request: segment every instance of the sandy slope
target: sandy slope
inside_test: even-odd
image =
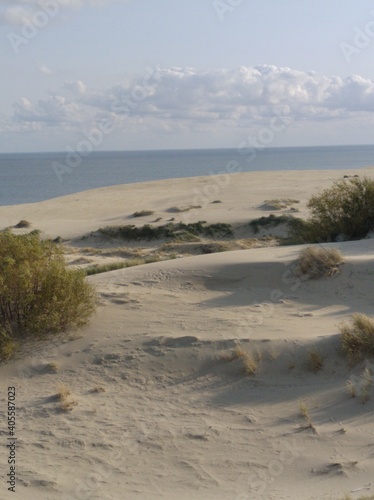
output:
[[[306,203],[312,194],[325,188],[344,175],[372,175],[373,167],[348,171],[291,171],[255,172],[216,176],[198,177],[150,182],[102,188],[74,194],[38,203],[5,207],[0,207],[0,228],[16,225],[22,218],[30,221],[34,227],[44,231],[49,238],[60,236],[68,239],[77,237],[106,225],[125,224],[136,224],[141,225],[161,217],[159,224],[163,224],[172,217],[185,222],[204,220],[208,222],[244,222],[266,214],[262,208],[265,200],[277,198],[289,198],[301,201],[297,206],[302,217],[306,212]],[[147,218],[133,219],[130,215],[139,210],[151,210],[155,213]],[[170,211],[171,207],[201,206],[202,208],[179,214]],[[223,203],[212,203],[218,200]]]
[[[330,279],[304,282],[295,278],[291,269],[301,247],[282,247],[246,250],[180,259],[97,275],[89,278],[97,287],[100,304],[92,323],[78,335],[26,347],[17,359],[0,368],[1,391],[4,402],[8,385],[17,387],[17,495],[7,495],[3,471],[0,497],[30,499],[199,499],[341,499],[348,493],[354,498],[374,492],[374,388],[367,403],[348,396],[345,383],[351,379],[359,389],[359,375],[364,366],[350,370],[339,352],[338,324],[353,312],[373,313],[374,239],[336,244],[347,258],[340,274]],[[70,205],[74,196],[25,207],[0,207],[0,216],[5,226],[25,217],[52,235],[72,236],[87,226],[94,230],[106,219],[122,221],[121,216],[143,208],[163,210],[177,203],[178,194],[167,195],[162,183],[153,183],[151,191],[140,185],[133,187],[132,206],[108,204],[125,187],[80,194],[82,210]],[[239,184],[237,200],[228,196],[231,185],[217,196],[225,202],[203,209],[204,220],[216,221],[216,209],[230,221],[247,218],[246,207],[258,216],[259,205],[266,199],[283,196],[301,199],[302,204],[318,185],[318,175],[323,183],[340,175],[333,172],[309,172],[301,185],[290,172],[273,174],[279,177],[271,192],[269,175],[256,174],[249,198]],[[227,361],[227,356],[238,344],[258,361],[257,374],[245,375],[241,360]],[[64,411],[54,396],[61,382],[72,388],[71,411]],[[308,351],[316,348],[324,358],[323,369],[316,374],[307,369]],[[6,471],[6,414],[4,403],[1,407],[3,450],[1,456],[2,470]],[[312,426],[300,414],[300,402],[307,406]],[[136,190],[144,190],[148,203],[136,201]],[[232,219],[222,206],[232,204]],[[56,374],[48,364],[54,362],[59,366]],[[172,182],[182,190],[184,179]],[[350,492],[371,483],[368,490]],[[59,231],[52,232],[52,217]],[[266,192],[257,193],[262,184]]]

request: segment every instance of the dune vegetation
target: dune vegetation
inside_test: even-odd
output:
[[[85,280],[85,272],[68,268],[63,255],[61,247],[49,240],[42,240],[37,232],[23,235],[14,235],[9,231],[5,231],[0,234],[0,350],[5,358],[10,356],[17,342],[28,337],[64,331],[74,327],[78,327],[86,323],[95,308],[95,291]]]

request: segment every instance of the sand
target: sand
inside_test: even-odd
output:
[[[298,280],[291,271],[302,246],[272,246],[174,259],[100,274],[87,278],[97,287],[99,306],[90,324],[79,331],[45,342],[28,345],[15,359],[1,366],[2,479],[0,498],[64,500],[97,499],[210,499],[342,499],[374,494],[374,388],[364,404],[360,396],[360,377],[364,364],[351,368],[340,352],[339,324],[356,311],[373,315],[374,239],[330,245],[339,248],[346,259],[339,275],[312,281]],[[161,216],[160,224],[167,220],[242,223],[269,213],[263,205],[266,200],[285,198],[298,200],[296,215],[305,216],[308,197],[346,175],[373,175],[373,168],[350,171],[275,172],[239,174],[218,178],[189,178],[98,189],[40,203],[0,208],[0,229],[26,219],[50,238],[59,236],[79,246],[77,238],[107,224],[143,224]],[[7,492],[6,478],[8,450],[5,400],[8,386],[16,386],[17,494]],[[255,374],[245,373],[243,359],[229,359],[235,349],[248,354],[256,364]],[[309,352],[316,349],[324,363],[316,374],[308,368]],[[64,403],[56,397],[62,383],[71,390]],[[155,212],[137,221],[130,214],[143,208]],[[349,397],[347,382],[355,384],[357,397]],[[202,208],[170,213],[172,207],[184,208],[198,205]]]

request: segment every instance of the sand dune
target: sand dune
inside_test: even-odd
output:
[[[338,324],[354,312],[373,313],[374,239],[336,244],[346,259],[339,275],[306,282],[296,277],[292,270],[301,248],[296,246],[253,249],[197,256],[124,269],[88,277],[98,290],[99,307],[89,327],[65,337],[26,346],[16,359],[1,367],[1,390],[4,395],[9,385],[17,387],[17,498],[28,499],[211,499],[342,499],[349,494],[354,498],[374,493],[374,452],[373,395],[365,404],[349,396],[346,385],[349,380],[357,381],[363,365],[350,369],[339,348]],[[193,203],[188,197],[193,187],[209,180],[191,179],[109,188],[21,207],[0,207],[0,218],[5,227],[27,218],[51,236],[75,237],[108,223],[124,223],[129,214],[144,207],[164,214],[171,205]],[[299,199],[301,215],[311,193],[340,176],[343,172],[304,172],[302,185],[292,172],[264,174],[239,174],[218,196],[223,203],[206,205],[193,220],[238,222],[259,216],[263,200],[283,197]],[[318,374],[308,369],[310,351],[318,351],[324,363]],[[235,350],[245,352],[257,366],[252,376],[244,371],[243,357],[231,355]],[[72,391],[63,402],[56,397],[61,382]],[[3,405],[0,416],[5,424],[6,413]]]

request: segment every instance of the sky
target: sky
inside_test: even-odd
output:
[[[352,144],[372,144],[374,119],[374,3],[370,0],[158,0],[0,0],[1,73],[0,80],[0,152],[78,151],[175,149],[236,147],[275,147]]]

